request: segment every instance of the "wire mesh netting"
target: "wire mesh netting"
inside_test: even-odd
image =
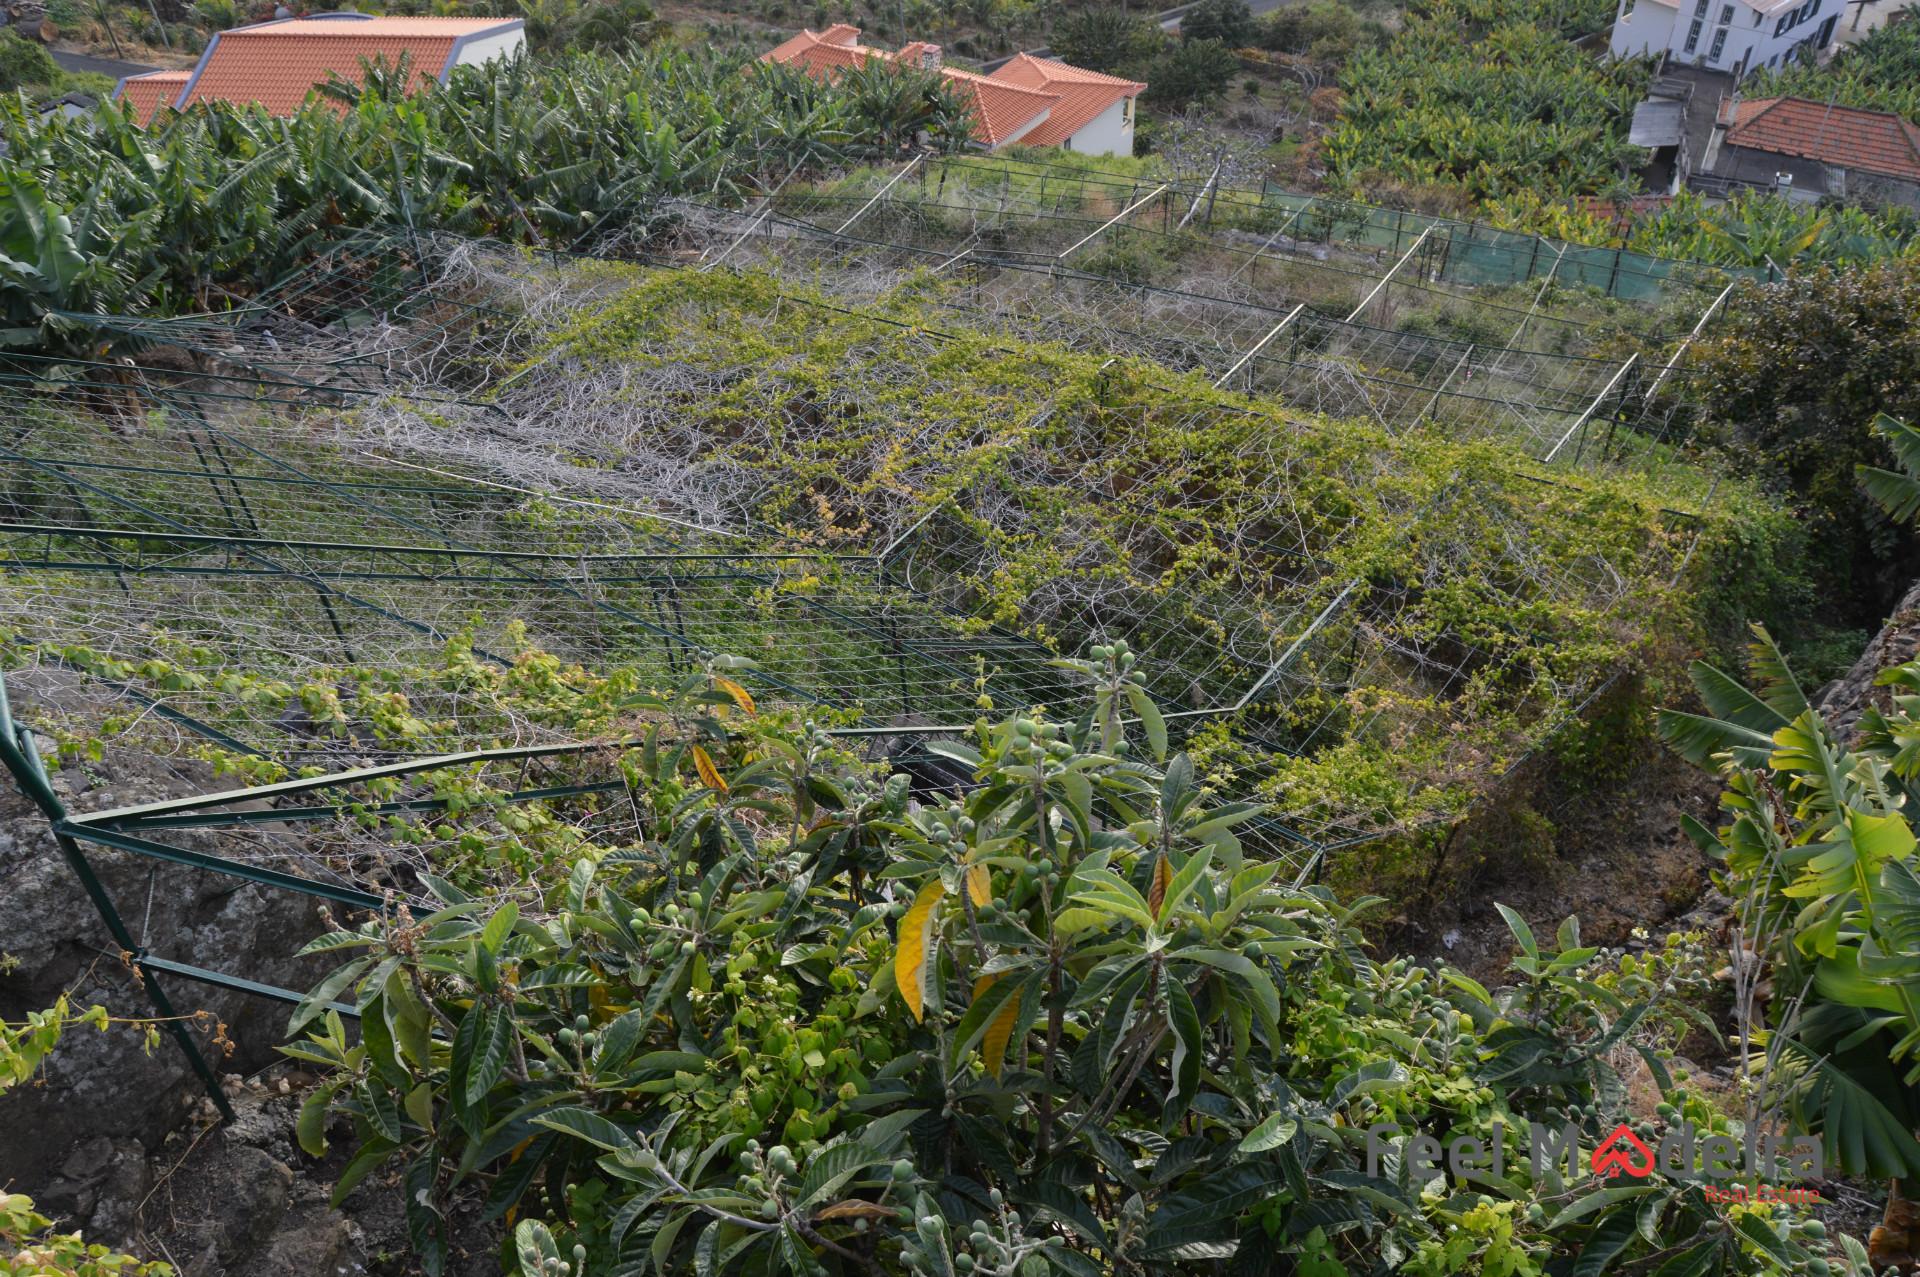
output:
[[[1449,631],[1435,599],[1471,573],[1472,588],[1517,616],[1547,603],[1605,613],[1672,568],[1688,518],[1590,561],[1541,540],[1509,477],[1418,488],[1384,438],[1486,440],[1559,468],[1672,470],[1687,428],[1683,334],[1724,274],[1615,260],[1605,289],[1568,270],[1572,250],[1453,223],[1387,220],[1376,210],[949,157],[851,176],[741,211],[670,200],[639,219],[645,239],[595,245],[637,265],[408,233],[350,238],[296,277],[230,311],[170,319],[108,318],[146,371],[134,385],[96,376],[54,383],[30,364],[1,448],[9,645],[97,723],[312,765],[405,755],[409,717],[476,744],[562,739],[559,725],[506,719],[458,683],[465,661],[512,669],[527,650],[644,680],[669,679],[723,652],[751,658],[757,691],[846,713],[878,732],[959,730],[986,708],[1074,704],[1080,687],[1055,658],[1118,635],[1145,649],[1154,698],[1183,732],[1230,720],[1299,841],[1337,844],[1403,826],[1406,808],[1341,807],[1299,776],[1357,741],[1445,739],[1496,699],[1513,731],[1429,755],[1413,787],[1442,790],[1504,767],[1594,688],[1595,672],[1554,670],[1540,642],[1477,641]],[[1033,346],[1136,356],[1296,412],[1245,416],[1169,381],[1153,409],[1092,412],[1010,381],[972,386],[970,436],[940,399],[937,363],[984,332],[1005,340],[1014,367]],[[626,332],[638,359],[584,354],[580,334],[649,278],[706,276],[764,271],[787,283],[770,317],[733,307],[729,341],[696,323]],[[782,306],[862,353],[841,383],[821,388],[782,374],[804,352],[779,331]],[[1355,545],[1385,529],[1422,549],[1411,577],[1348,575]],[[1261,479],[1234,500],[1162,477],[1205,473],[1222,461]],[[791,482],[803,457],[830,455],[843,509]],[[1462,287],[1469,256],[1526,251],[1529,265]],[[888,312],[901,296],[952,321],[950,333]],[[1492,314],[1499,332],[1482,342],[1448,327],[1465,313]],[[1145,500],[1157,517],[1118,524],[1086,511]],[[1619,297],[1651,298],[1630,331],[1607,308]],[[1387,493],[1364,512],[1340,496]],[[1348,437],[1341,419],[1383,432]]]

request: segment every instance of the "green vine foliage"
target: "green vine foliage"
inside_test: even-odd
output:
[[[618,298],[556,330],[533,357],[533,379],[514,392],[540,396],[543,377],[564,380],[571,396],[599,380],[633,395],[655,375],[688,424],[671,440],[609,438],[590,464],[618,465],[627,448],[688,447],[692,464],[754,497],[746,516],[801,545],[856,547],[933,511],[946,588],[979,616],[1066,648],[1092,641],[1060,587],[1102,588],[1128,612],[1128,637],[1197,655],[1156,672],[1155,690],[1175,703],[1216,704],[1259,677],[1265,666],[1237,654],[1249,632],[1272,638],[1258,653],[1287,648],[1350,584],[1352,589],[1297,652],[1285,697],[1259,698],[1231,725],[1201,730],[1189,747],[1209,775],[1238,771],[1255,792],[1309,823],[1347,813],[1365,827],[1419,822],[1456,810],[1522,755],[1557,714],[1550,689],[1589,685],[1670,640],[1704,646],[1712,637],[1687,620],[1720,585],[1676,570],[1697,533],[1696,560],[1716,563],[1730,539],[1786,537],[1789,524],[1742,489],[1723,486],[1701,521],[1672,521],[1663,509],[1695,504],[1697,473],[1663,466],[1659,478],[1548,476],[1496,443],[1458,443],[1439,432],[1396,437],[1370,423],[1325,421],[1211,389],[1202,378],[986,333],[940,335],[937,283],[909,286],[866,313],[758,276],[639,271]],[[710,391],[676,392],[691,376]]]
[[[59,1232],[50,1218],[35,1211],[33,1199],[19,1193],[0,1193],[0,1277],[173,1277],[174,1270],[166,1263],[144,1262],[100,1244],[87,1242],[80,1234]],[[76,1013],[63,994],[51,1008],[29,1014],[19,1022],[0,1021],[0,1093],[31,1080],[67,1030],[85,1025],[105,1031],[111,1021],[106,1007],[95,1005]],[[145,1026],[150,1050],[155,1031],[150,1023]]]
[[[1364,953],[1352,906],[1290,883],[1279,863],[1244,863],[1232,835],[1258,808],[1208,793],[1184,754],[1166,759],[1124,715],[1141,670],[1118,643],[1071,664],[1089,702],[1077,719],[1004,716],[940,750],[972,774],[964,794],[916,800],[906,779],[847,762],[808,723],[753,712],[718,683],[658,702],[648,743],[622,752],[632,817],[600,823],[569,864],[528,879],[478,861],[427,881],[435,907],[345,926],[308,946],[342,961],[294,1017],[309,1033],[287,1051],[323,1073],[299,1121],[306,1148],[351,1141],[340,1195],[384,1166],[399,1169],[421,1267],[445,1268],[447,1215],[461,1200],[514,1227],[507,1253],[527,1277],[616,1273],[1044,1274],[1265,1272],[1271,1253],[1295,1254],[1316,1273],[1595,1273],[1687,1255],[1699,1272],[1817,1272],[1821,1233],[1767,1206],[1718,1211],[1685,1179],[1622,1188],[1531,1168],[1520,1144],[1526,1116],[1605,1136],[1623,1103],[1617,1052],[1639,1053],[1668,1092],[1661,1116],[1725,1130],[1725,1120],[1669,1077],[1664,1060],[1704,979],[1703,954],[1683,944],[1620,963],[1582,943],[1572,921],[1546,942],[1515,918],[1514,984],[1501,988]],[[1370,1175],[1364,1130],[1377,1121],[1495,1139],[1509,1139],[1504,1178],[1423,1187],[1396,1150]],[[357,1036],[324,1004],[343,997],[361,1013]]]

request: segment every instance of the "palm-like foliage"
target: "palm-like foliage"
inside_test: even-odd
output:
[[[733,200],[810,167],[895,153],[923,134],[940,147],[965,144],[967,113],[935,74],[892,67],[851,74],[843,86],[823,85],[786,68],[741,67],[714,55],[667,50],[626,57],[580,54],[549,65],[523,59],[458,70],[445,86],[430,84],[408,96],[409,67],[370,67],[360,84],[333,83],[311,105],[288,119],[220,104],[196,108],[143,130],[115,103],[75,120],[32,118],[17,102],[0,109],[0,305],[9,344],[98,353],[103,341],[85,324],[85,315],[135,311],[161,314],[217,308],[286,277],[339,233],[361,227],[418,225],[568,248],[588,234],[625,231],[661,195]]]
[[[1895,520],[1905,523],[1920,517],[1920,430],[1882,413],[1875,421],[1873,429],[1891,448],[1900,467],[1899,471],[1863,465],[1856,466],[1856,474],[1862,486]]]
[[[1868,711],[1856,749],[1843,748],[1805,696],[1770,636],[1756,626],[1752,666],[1758,686],[1752,691],[1713,667],[1696,663],[1692,678],[1709,713],[1662,712],[1662,734],[1690,761],[1717,767],[1728,781],[1723,803],[1730,822],[1716,832],[1689,820],[1695,840],[1722,862],[1719,884],[1743,906],[1743,926],[1755,936],[1776,938],[1764,956],[1773,963],[1777,998],[1773,1033],[1759,1038],[1774,1081],[1799,1123],[1828,1135],[1829,1153],[1849,1171],[1899,1178],[1920,1173],[1920,1144],[1912,1136],[1920,1106],[1920,884],[1912,867],[1916,843],[1905,813],[1920,795],[1920,663],[1896,667],[1878,681],[1910,690],[1894,698],[1894,712]]]

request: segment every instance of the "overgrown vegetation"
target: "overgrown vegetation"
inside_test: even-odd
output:
[[[1855,269],[1816,268],[1774,284],[1745,286],[1720,327],[1695,348],[1695,383],[1716,440],[1742,468],[1791,493],[1809,522],[1812,576],[1821,582],[1827,608],[1843,624],[1863,629],[1874,627],[1912,579],[1917,544],[1912,530],[1859,498],[1854,469],[1862,463],[1884,466],[1891,453],[1871,427],[1880,413],[1910,419],[1920,414],[1920,334],[1912,319],[1920,310],[1920,261],[1907,258]]]
[[[1257,699],[1233,727],[1210,728],[1196,754],[1305,824],[1414,825],[1454,811],[1517,760],[1553,712],[1540,687],[1586,687],[1666,641],[1715,641],[1680,618],[1705,614],[1717,577],[1664,584],[1697,530],[1696,564],[1716,564],[1734,539],[1790,536],[1787,520],[1726,486],[1702,523],[1669,524],[1658,508],[1690,481],[1675,470],[1665,499],[1636,478],[1542,484],[1499,445],[1394,437],[1365,422],[1323,427],[1142,364],[966,333],[931,345],[920,333],[937,322],[910,291],[866,316],[759,278],[659,272],[563,331],[514,392],[600,420],[595,385],[622,399],[645,387],[680,404],[674,441],[704,485],[751,498],[737,516],[824,545],[847,544],[868,527],[906,527],[931,510],[952,509],[967,534],[942,588],[964,592],[982,616],[1050,640],[1084,641],[1088,600],[1104,625],[1184,648],[1189,663],[1166,671],[1162,695],[1197,708],[1260,675],[1244,644],[1290,614],[1303,627],[1339,594],[1341,603],[1302,641],[1297,674],[1325,683]],[[650,455],[662,440],[574,438],[576,452]],[[688,397],[688,377],[717,391]]]
[[[294,1019],[316,1029],[292,1053],[325,1074],[300,1123],[309,1149],[346,1134],[355,1152],[340,1192],[385,1164],[400,1167],[422,1267],[437,1274],[446,1259],[442,1223],[455,1197],[484,1198],[490,1217],[519,1216],[514,1248],[523,1275],[610,1270],[925,1273],[1261,1272],[1275,1250],[1318,1272],[1597,1272],[1684,1255],[1702,1271],[1827,1272],[1831,1247],[1823,1229],[1765,1205],[1710,1207],[1697,1177],[1617,1187],[1526,1157],[1526,1119],[1574,1126],[1591,1146],[1621,1120],[1620,1053],[1641,1058],[1663,1087],[1662,1119],[1733,1129],[1665,1068],[1705,968],[1687,944],[1620,959],[1583,945],[1571,920],[1547,943],[1510,915],[1520,949],[1508,988],[1366,955],[1353,928],[1356,910],[1239,857],[1232,831],[1254,811],[1200,791],[1185,756],[1166,759],[1123,718],[1135,662],[1118,643],[1074,662],[1093,704],[1072,721],[1018,715],[983,723],[973,744],[942,747],[974,777],[964,795],[915,800],[907,782],[851,766],[806,724],[754,711],[720,676],[696,674],[665,699],[628,702],[651,725],[618,753],[633,816],[581,844],[549,876],[501,878],[482,854],[452,880],[433,880],[437,911],[340,929],[309,947],[345,958]],[[1505,1175],[1429,1183],[1398,1136],[1369,1167],[1368,1127],[1502,1143]],[[362,1013],[358,1043],[323,1002],[349,996]],[[442,818],[491,841],[484,806]]]
[[[1395,182],[1453,184],[1484,201],[1527,190],[1557,201],[1606,189],[1617,180],[1619,165],[1641,154],[1626,143],[1627,124],[1650,76],[1645,60],[1597,61],[1567,38],[1596,28],[1612,16],[1612,7],[1588,2],[1551,6],[1528,0],[1482,0],[1476,3],[1439,3],[1414,16],[1383,50],[1362,52],[1347,65],[1340,82],[1345,95],[1340,125],[1326,143],[1326,159],[1334,179],[1358,189],[1382,178]]]

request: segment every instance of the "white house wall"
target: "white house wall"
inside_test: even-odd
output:
[[[1666,53],[1673,64],[1744,74],[1785,61],[1802,45],[1819,39],[1829,19],[1839,15],[1848,0],[1814,0],[1811,10],[1776,35],[1781,19],[1797,14],[1804,5],[1772,13],[1761,13],[1743,0],[1679,0],[1676,7],[1654,0],[1623,0],[1622,8],[1632,7],[1618,18],[1608,44],[1612,55],[1622,57]]]
[[[1656,55],[1668,48],[1678,11],[1676,7],[1661,3],[1657,0],[1626,0],[1623,8],[1631,7],[1617,19],[1610,40],[1610,53],[1617,58]]]
[[[479,65],[500,57],[510,57],[525,47],[525,28],[515,28],[498,34],[486,34],[462,43],[454,54],[453,65]]]
[[[1123,98],[1112,104],[1098,116],[1084,125],[1061,144],[1065,149],[1088,154],[1111,154],[1129,156],[1133,154],[1134,137],[1133,116],[1129,110],[1130,100]]]

